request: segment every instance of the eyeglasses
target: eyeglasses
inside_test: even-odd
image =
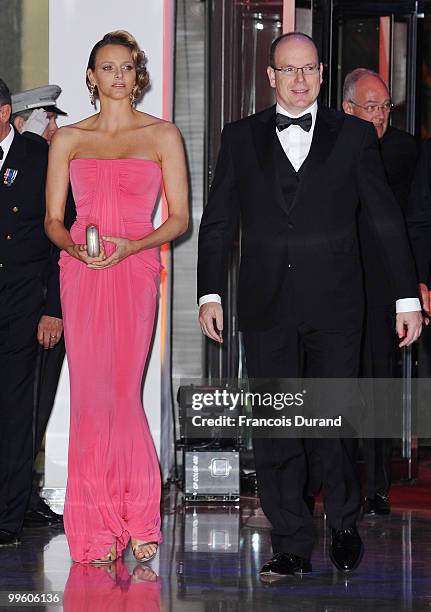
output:
[[[281,72],[288,76],[293,76],[297,74],[300,69],[304,77],[305,76],[314,75],[319,69],[319,64],[310,64],[303,67],[297,67],[289,65],[284,67],[278,68],[272,66],[273,70]]]
[[[372,114],[376,112],[378,110],[389,113],[393,107],[393,104],[390,102],[385,102],[385,103],[381,105],[375,104],[369,104],[365,106],[359,104],[352,100],[349,100],[351,103],[365,110],[368,114]]]

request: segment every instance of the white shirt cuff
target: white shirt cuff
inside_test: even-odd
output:
[[[410,312],[417,311],[421,311],[421,306],[420,302],[418,298],[404,298],[396,301],[396,313]],[[217,294],[209,294],[202,296],[199,300],[199,308],[204,304],[211,302],[215,302],[221,304],[221,297]]]
[[[417,311],[421,311],[421,306],[420,302],[418,298],[404,298],[402,299],[396,300],[396,314],[401,313]]]
[[[199,303],[198,301],[199,308],[204,304],[211,302],[215,302],[221,304],[221,299],[220,295],[216,294],[208,294],[199,298]]]

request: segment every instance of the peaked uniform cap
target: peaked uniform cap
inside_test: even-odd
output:
[[[42,108],[47,111],[53,112],[59,115],[67,115],[67,113],[63,111],[56,106],[56,101],[62,90],[58,85],[49,85],[36,88],[13,94],[11,97],[12,99],[12,114],[18,113],[24,111],[38,108]]]

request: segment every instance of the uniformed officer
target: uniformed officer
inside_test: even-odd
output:
[[[62,90],[58,85],[53,84],[24,91],[12,94],[12,122],[16,129],[21,133],[25,132],[39,136],[49,143],[54,134],[58,130],[57,119],[59,115],[65,116],[68,114],[57,107],[56,102]]]
[[[34,380],[38,341],[47,349],[54,347],[62,336],[62,327],[59,295],[51,293],[46,279],[58,272],[57,262],[52,256],[51,244],[44,232],[45,200],[44,196],[47,161],[47,147],[21,136],[10,124],[12,102],[8,86],[0,78],[0,547],[18,544],[31,489],[34,452],[33,443]]]
[[[58,127],[56,118],[60,115],[64,116],[68,114],[57,107],[57,100],[62,90],[58,85],[53,84],[24,91],[12,95],[12,122],[17,131],[27,138],[38,142],[46,148]],[[35,458],[40,451],[48,422],[52,411],[65,354],[65,347],[63,336],[55,347],[50,351],[39,350],[38,361],[36,371],[36,409],[35,432]],[[54,512],[39,494],[39,476],[34,470],[32,492],[24,521],[24,527],[35,527],[62,524],[62,516]],[[47,279],[47,294],[52,297],[59,295],[59,282],[58,267],[56,275],[54,269]],[[65,223],[69,228],[75,219],[76,212],[72,194],[70,189],[65,214]],[[59,250],[51,244],[53,260],[59,256]]]

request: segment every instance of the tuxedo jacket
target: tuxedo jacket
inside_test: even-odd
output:
[[[221,147],[207,205],[204,211],[199,234],[198,297],[212,293],[224,294],[231,247],[235,236],[237,221],[241,220],[241,257],[238,293],[239,328],[243,330],[263,330],[276,325],[293,310],[297,319],[305,321],[319,329],[356,329],[362,326],[364,294],[363,277],[364,271],[360,254],[357,216],[360,208],[369,220],[369,227],[381,248],[381,257],[385,262],[395,299],[417,296],[415,271],[402,213],[388,185],[382,165],[376,133],[373,124],[330,109],[319,107],[310,151],[302,167],[293,199],[287,203],[281,188],[283,178],[276,166],[274,140],[276,136],[275,106],[224,127]]]
[[[16,132],[0,173],[0,283],[17,281],[18,279],[39,277],[46,295],[44,314],[61,318],[60,298],[58,288],[58,257],[54,252],[44,230],[45,206],[45,190],[48,148],[46,143],[42,144],[26,138]],[[16,171],[16,178],[8,186],[6,175],[8,171]]]
[[[406,216],[419,276],[419,280],[427,284],[431,288],[431,138],[423,143],[421,152],[413,181],[409,200],[406,212]]]
[[[379,141],[380,149],[383,165],[388,182],[394,196],[404,214],[407,210],[410,191],[418,156],[418,145],[415,138],[409,133],[390,126],[384,135]],[[367,308],[389,308],[394,311],[395,304],[390,281],[387,276],[387,269],[380,255],[380,248],[375,236],[361,224],[366,224],[368,220],[364,215],[359,214],[359,225],[361,241],[361,251],[364,265],[366,272],[365,285]],[[419,280],[423,273],[423,266],[420,261],[416,261],[416,267]],[[392,324],[388,333],[394,334]]]

